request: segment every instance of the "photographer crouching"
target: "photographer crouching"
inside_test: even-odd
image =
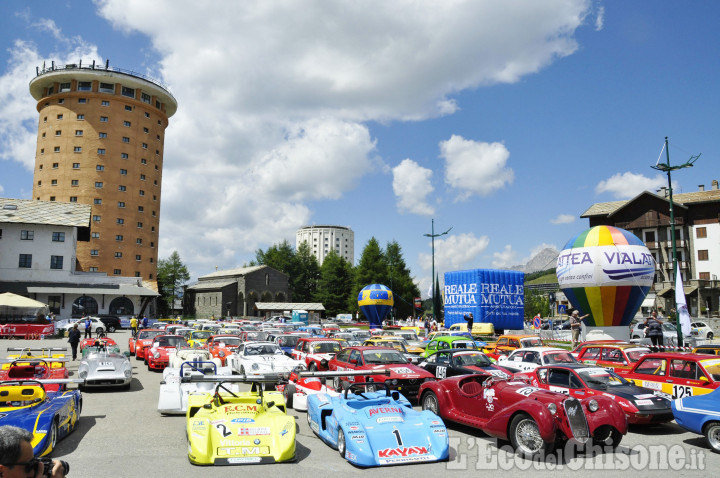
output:
[[[46,458],[34,458],[32,443],[33,435],[29,431],[13,426],[0,426],[0,478],[37,478],[41,477],[64,478],[69,471],[69,465],[63,461]]]

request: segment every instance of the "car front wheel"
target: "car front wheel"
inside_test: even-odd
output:
[[[617,430],[615,428],[607,425],[601,427],[595,432],[595,436],[593,436],[593,444],[602,447],[611,447],[612,449],[616,449],[622,439],[622,434]]]
[[[439,404],[438,399],[434,392],[429,391],[425,393],[422,397],[421,402],[422,409],[431,411],[439,416]]]
[[[707,337],[708,340],[712,340],[714,336],[715,335],[711,332],[708,332]]]
[[[109,333],[113,333],[117,330],[116,329],[114,326],[110,325],[108,327],[108,331]]]
[[[345,454],[346,448],[345,438],[343,430],[340,427],[338,430],[337,448],[341,457],[345,458]]]
[[[509,431],[509,438],[513,447],[522,455],[528,458],[542,455],[546,450],[548,446],[541,437],[538,426],[534,419],[523,413],[515,416],[510,424]]]
[[[720,452],[720,422],[712,422],[705,427],[705,436],[707,441],[711,448],[717,452]]]
[[[105,330],[101,327],[98,327],[95,332],[96,332],[97,335],[101,335],[104,331]]]

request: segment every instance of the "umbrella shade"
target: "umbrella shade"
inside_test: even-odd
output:
[[[23,308],[38,308],[47,307],[47,304],[25,297],[15,294],[7,292],[0,294],[0,306]]]

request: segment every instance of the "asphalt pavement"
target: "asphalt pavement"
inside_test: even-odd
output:
[[[478,430],[448,423],[451,449],[450,462],[389,467],[367,471],[351,466],[334,450],[318,439],[308,427],[305,413],[290,411],[297,421],[297,462],[284,464],[224,467],[196,466],[188,462],[184,416],[162,416],[156,411],[162,373],[150,371],[140,362],[131,357],[134,368],[130,390],[112,390],[87,391],[83,393],[83,408],[78,427],[72,434],[60,441],[51,456],[70,463],[70,477],[196,477],[234,475],[253,476],[314,476],[370,474],[374,476],[411,477],[438,475],[460,477],[469,472],[487,471],[501,473],[505,476],[522,476],[528,473],[561,476],[606,476],[608,472],[626,476],[656,476],[660,473],[672,473],[678,476],[710,476],[720,470],[720,454],[713,453],[706,445],[703,437],[685,431],[673,423],[651,427],[633,427],[615,452],[569,458],[564,450],[535,462],[522,459],[510,450],[507,444],[488,437]],[[0,345],[4,354],[7,347],[69,346],[64,338],[35,341],[2,339]],[[122,330],[109,335],[120,344],[121,350],[126,350],[130,331]],[[70,378],[75,378],[79,361],[69,361]]]

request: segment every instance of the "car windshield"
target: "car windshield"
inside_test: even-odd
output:
[[[541,338],[532,337],[534,338],[529,338],[521,339],[521,344],[523,348],[532,347],[539,347],[543,345],[540,339]]]
[[[458,366],[471,366],[484,367],[489,366],[493,363],[489,359],[485,354],[478,352],[472,352],[468,353],[459,353],[454,355],[454,359]]]
[[[549,364],[577,363],[575,357],[568,352],[553,352],[545,354],[545,361]]]
[[[364,361],[368,364],[405,364],[408,362],[402,354],[394,350],[373,350],[363,352]]]
[[[673,325],[668,323],[663,323],[662,326],[664,331],[671,332],[677,332],[676,326]]]
[[[192,339],[205,339],[209,338],[212,333],[213,332],[204,330],[202,331],[194,331],[191,335]]]
[[[631,362],[637,362],[640,358],[648,353],[650,353],[650,350],[645,348],[638,348],[636,349],[628,349],[625,351],[626,355]]]
[[[291,335],[286,335],[277,337],[276,341],[279,346],[284,347],[295,347],[295,346],[300,338],[299,336]]]
[[[408,332],[398,332],[395,334],[406,340],[410,340],[415,341],[419,340],[417,336],[414,332],[410,331],[406,331]]]
[[[184,338],[180,336],[160,336],[155,338],[159,346],[179,347],[188,346]]]
[[[242,343],[242,342],[239,337],[219,337],[214,340],[214,341],[222,346],[227,347],[236,347]]]
[[[368,338],[372,335],[368,331],[360,330],[362,331],[357,331],[353,332],[353,334],[356,338],[360,340]]]
[[[712,376],[714,381],[720,381],[720,359],[708,359],[700,361],[700,362],[705,370]]]
[[[273,344],[248,344],[245,348],[245,355],[255,356],[256,355],[266,355],[283,354],[282,350],[277,345]]]
[[[604,390],[616,386],[626,385],[630,383],[613,372],[607,370],[598,368],[596,369],[587,369],[577,370],[580,376],[588,387],[597,390]]]
[[[341,350],[341,346],[340,342],[333,341],[331,342],[321,342],[312,344],[311,349],[313,353],[336,353]]]
[[[149,331],[145,330],[147,331],[141,331],[139,332],[137,337],[139,340],[146,339],[152,339],[159,335],[163,333],[162,331]]]
[[[248,332],[247,334],[247,338],[248,340],[261,341],[266,339],[268,335],[267,333],[258,331],[256,332]]]

